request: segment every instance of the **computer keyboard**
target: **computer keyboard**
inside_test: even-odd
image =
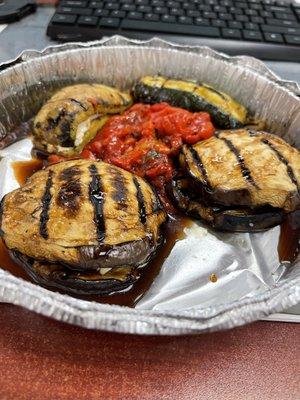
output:
[[[113,0],[93,1],[63,0],[59,4],[47,28],[47,33],[51,38],[62,41],[80,40],[80,41],[97,39],[106,36],[118,34],[137,39],[147,39],[154,36],[158,36],[176,42],[193,45],[207,45],[221,51],[231,54],[246,54],[269,60],[300,61],[300,3],[289,3],[285,1],[267,0],[191,0],[187,1],[179,0],[172,1],[160,0]]]

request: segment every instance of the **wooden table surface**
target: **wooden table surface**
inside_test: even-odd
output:
[[[228,331],[202,335],[175,337],[133,336],[88,330],[54,321],[18,307],[1,303],[0,322],[0,400],[73,399],[118,399],[122,400],[147,399],[184,399],[227,400],[232,399],[295,400],[300,398],[300,383],[299,379],[300,361],[299,325],[283,323],[260,322]]]

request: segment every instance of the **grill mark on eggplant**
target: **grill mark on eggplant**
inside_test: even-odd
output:
[[[53,180],[54,172],[50,169],[47,180],[44,193],[41,199],[42,206],[42,210],[40,215],[39,228],[40,235],[45,239],[48,239],[49,235],[48,234],[47,224],[49,219],[49,213],[50,205],[52,198],[51,189],[53,184]]]
[[[133,177],[133,181],[137,191],[136,194],[137,199],[138,203],[139,211],[139,215],[141,223],[144,224],[146,223],[146,210],[145,206],[144,197],[139,183],[136,177]]]
[[[198,169],[201,173],[204,179],[204,183],[203,183],[205,187],[208,191],[212,191],[212,187],[208,177],[206,169],[198,153],[192,146],[188,146],[188,148],[194,162]]]
[[[49,117],[47,120],[48,126],[47,125],[46,130],[51,130],[57,127],[60,121],[64,116],[65,118],[66,113],[65,109],[63,109],[59,111],[58,115],[54,118]]]
[[[289,162],[280,152],[268,139],[264,138],[260,140],[262,141],[261,142],[267,145],[276,155],[280,162],[282,162],[286,167],[288,175],[291,181],[297,188],[298,192],[300,191],[300,186],[294,173],[293,170],[289,164]]]
[[[123,209],[128,207],[127,200],[128,202],[128,190],[126,184],[125,179],[122,173],[118,170],[112,167],[108,167],[108,171],[112,176],[112,183],[114,190],[112,194],[112,199]]]
[[[70,101],[78,105],[85,111],[86,111],[88,110],[84,104],[83,104],[79,101],[73,98],[70,98]]]
[[[60,207],[65,209],[70,216],[76,214],[80,207],[80,203],[79,200],[82,195],[82,191],[80,181],[80,179],[74,179],[70,180],[66,180],[62,185],[57,196],[56,200],[56,204]]]
[[[67,168],[60,172],[59,179],[64,181],[65,180],[69,180],[74,178],[75,177],[80,175],[81,173],[80,169],[78,167],[74,166]]]
[[[219,133],[215,133],[216,137],[224,142],[230,150],[235,156],[240,166],[242,174],[245,180],[248,182],[257,189],[259,189],[259,187],[255,181],[254,180],[248,167],[246,166],[245,161],[238,148],[234,146],[234,145],[231,140],[219,136]]]
[[[90,175],[92,179],[89,185],[89,198],[94,208],[94,221],[96,226],[98,243],[103,243],[105,236],[105,222],[103,212],[103,208],[104,198],[102,184],[100,176],[97,169],[96,165],[92,164],[89,168]]]

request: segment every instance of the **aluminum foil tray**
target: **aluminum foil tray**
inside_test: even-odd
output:
[[[20,305],[41,314],[63,321],[85,327],[117,332],[144,334],[165,334],[174,335],[212,331],[231,328],[265,317],[270,314],[284,310],[300,301],[300,257],[293,263],[279,263],[277,247],[281,227],[276,227],[263,233],[249,234],[216,233],[195,222],[185,230],[185,237],[177,242],[151,287],[134,309],[81,300],[54,292],[16,277],[0,268],[0,301]],[[10,164],[13,160],[25,160],[30,158],[31,142],[28,138],[17,142],[18,134],[10,134],[23,122],[34,116],[45,101],[59,88],[75,82],[98,82],[127,89],[140,77],[147,74],[161,74],[176,78],[191,78],[210,84],[228,93],[248,108],[253,115],[268,122],[268,130],[281,136],[300,150],[300,90],[296,83],[279,80],[262,62],[250,57],[229,57],[205,47],[193,47],[174,45],[155,38],[145,42],[133,41],[117,36],[110,39],[83,44],[74,43],[50,47],[41,52],[26,50],[18,58],[0,66],[0,197],[17,186]],[[217,275],[218,281],[214,283],[208,279],[213,272]]]

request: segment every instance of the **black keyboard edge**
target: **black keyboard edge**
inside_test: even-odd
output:
[[[159,37],[165,40],[175,43],[194,46],[208,46],[218,51],[223,52],[229,55],[246,55],[267,60],[300,62],[300,46],[294,46],[275,44],[269,44],[264,42],[260,42],[237,40],[231,40],[227,39],[199,37],[188,35],[162,34],[156,34],[153,32],[129,31],[117,29],[117,30],[101,28],[97,29],[86,27],[80,27],[80,32],[74,32],[74,26],[59,26],[59,30],[56,24],[49,23],[47,30],[47,35],[54,40],[58,40],[62,42],[77,41],[95,40],[115,35],[122,35],[131,39],[146,40],[155,37]]]

